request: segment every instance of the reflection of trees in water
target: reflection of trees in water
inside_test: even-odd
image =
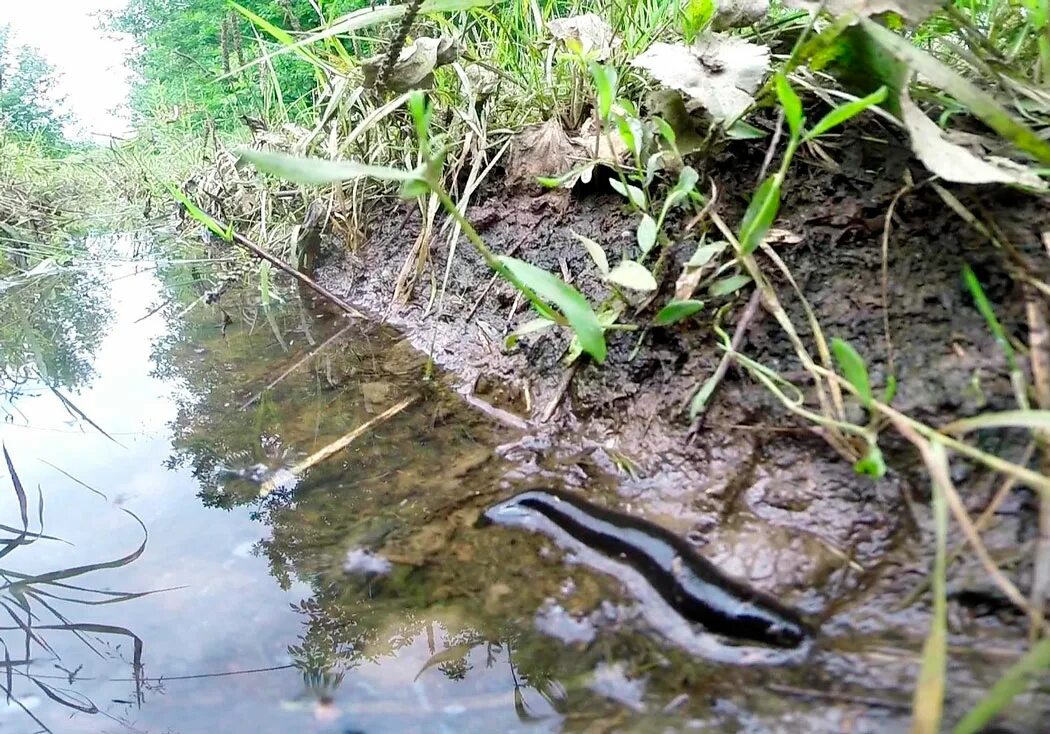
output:
[[[409,537],[424,531],[464,500],[464,475],[451,468],[472,452],[485,460],[491,427],[452,398],[439,392],[384,425],[377,436],[367,436],[343,454],[314,468],[297,486],[280,488],[261,501],[256,484],[233,474],[261,463],[273,469],[338,437],[376,413],[365,405],[361,384],[389,384],[388,402],[420,390],[418,369],[402,367],[413,355],[393,356],[400,338],[366,325],[342,343],[311,360],[244,410],[242,406],[266,385],[298,363],[339,326],[303,316],[293,308],[273,314],[290,349],[286,353],[266,323],[257,318],[254,330],[237,320],[222,331],[223,316],[209,306],[199,306],[188,323],[173,324],[172,336],[156,348],[157,371],[181,385],[170,466],[188,467],[200,484],[199,497],[206,506],[226,508],[245,505],[269,530],[269,537],[256,545],[278,583],[287,590],[295,578],[311,586],[312,594],[294,607],[304,620],[303,633],[288,651],[312,696],[321,703],[330,701],[350,670],[397,655],[426,636],[434,672],[456,682],[480,675],[506,675],[507,686],[533,687],[546,698],[556,671],[566,668],[562,648],[532,629],[533,606],[521,619],[486,611],[462,581],[496,574],[482,561],[474,565],[449,558],[440,542],[422,566],[397,565],[389,576],[369,580],[345,575],[342,559],[351,546],[381,549],[391,537]],[[474,482],[496,484],[496,469],[471,476]],[[484,650],[485,671],[476,670],[478,649]],[[246,312],[240,301],[231,301],[226,311]],[[447,619],[441,610],[455,610]]]
[[[9,286],[0,295],[0,388],[9,402],[28,389],[38,388],[42,379],[55,387],[76,388],[86,385],[94,375],[92,361],[112,316],[104,273],[97,267],[63,268],[56,267],[47,273],[23,279]]]

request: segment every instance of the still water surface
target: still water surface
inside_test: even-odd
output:
[[[896,731],[905,724],[899,705],[830,706],[818,696],[783,695],[787,688],[817,692],[855,678],[856,662],[829,653],[812,664],[770,668],[730,666],[697,658],[663,642],[629,606],[615,580],[566,565],[543,538],[507,529],[474,527],[479,514],[494,502],[529,486],[573,486],[600,495],[614,483],[588,453],[565,458],[535,436],[520,436],[464,405],[441,375],[425,380],[425,359],[389,328],[329,315],[291,293],[271,294],[265,309],[257,293],[229,287],[215,304],[206,266],[130,257],[144,243],[130,238],[103,238],[91,246],[112,253],[107,266],[91,272],[60,271],[1,294],[7,344],[30,343],[53,390],[36,381],[4,385],[2,439],[24,488],[30,531],[56,537],[0,549],[0,615],[10,700],[0,699],[0,732],[274,732],[757,731]],[[300,478],[261,498],[257,479],[292,466],[409,397],[415,402]],[[8,475],[0,492],[0,522],[18,531],[22,512]],[[384,577],[347,572],[348,557],[375,563],[372,550],[394,565]],[[907,691],[914,664],[902,657],[888,685]]]
[[[37,574],[118,559],[136,550],[148,529],[145,551],[130,563],[65,580],[92,590],[159,593],[92,607],[45,597],[31,603],[39,623],[67,628],[37,631],[29,642],[31,664],[15,668],[13,701],[0,707],[0,730],[31,732],[45,725],[55,731],[482,731],[557,728],[559,717],[541,695],[522,693],[510,646],[473,629],[470,609],[457,604],[430,606],[429,583],[413,580],[431,552],[447,550],[447,527],[435,525],[421,542],[401,542],[404,561],[390,581],[354,579],[341,568],[349,549],[394,542],[432,506],[440,505],[494,460],[490,449],[498,437],[491,426],[421,379],[422,358],[391,333],[366,324],[354,325],[315,357],[305,357],[347,322],[309,310],[293,297],[264,313],[252,295],[228,291],[217,307],[172,289],[151,262],[110,265],[91,292],[65,291],[63,298],[106,302],[97,346],[82,358],[91,374],[78,388],[59,387],[75,407],[69,410],[51,390],[28,388],[7,404],[2,437],[29,497],[30,526],[37,528],[37,487],[43,497],[44,532],[66,542],[40,540],[7,556],[1,568]],[[412,393],[425,398],[310,475],[302,484],[258,501],[253,483],[231,479],[232,472],[262,463],[271,468],[289,465]],[[2,633],[11,658],[21,658],[25,630],[14,624]],[[17,526],[19,509],[5,477],[3,519]],[[304,364],[246,409],[241,405],[299,361]],[[98,600],[96,593],[41,586],[63,597]],[[166,281],[186,280],[187,269],[168,270]],[[141,670],[136,674],[135,638],[141,639]],[[525,705],[538,720],[524,724],[519,715]],[[406,600],[397,587],[417,593]]]

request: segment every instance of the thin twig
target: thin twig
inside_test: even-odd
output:
[[[268,384],[261,390],[240,406],[240,410],[245,410],[260,399],[262,395],[271,390],[295,371],[312,358],[324,350],[333,342],[344,335],[344,334],[356,324],[349,323],[284,371],[276,378]]]
[[[746,335],[748,329],[758,312],[761,304],[761,292],[760,288],[755,288],[738,321],[731,340],[731,351],[724,354],[710,380],[715,385],[711,390],[711,396],[724,378],[733,357],[733,353],[738,351]],[[682,407],[683,411],[688,408],[700,386],[696,390],[690,393]],[[707,380],[701,385],[708,385]]]
[[[570,366],[564,373],[554,395],[541,416],[540,422],[545,423],[549,421],[557,410],[569,388],[574,377],[578,369],[580,361],[586,358],[582,354],[579,359]]]
[[[912,190],[913,184],[909,171],[905,173],[905,185],[896,192],[889,205],[885,216],[882,240],[881,263],[881,288],[883,315],[883,323],[887,354],[887,374],[895,376],[895,355],[890,324],[889,289],[889,269],[888,265],[889,251],[889,244],[892,233],[892,224],[896,207],[901,198]]]
[[[1028,602],[1014,584],[1002,572],[991,557],[975,528],[955,487],[950,475],[947,459],[937,460],[935,452],[930,451],[931,442],[917,431],[907,422],[891,418],[896,429],[907,439],[919,449],[932,478],[944,491],[946,501],[952,514],[985,571],[1000,590],[1010,601],[1034,621],[1033,611]]]
[[[272,255],[239,233],[233,232],[231,241],[271,264],[309,288],[326,300],[336,305],[350,315],[360,318],[366,318],[365,314],[338,296],[328,290],[280,259]],[[218,226],[227,229],[220,221]]]
[[[288,479],[289,475],[293,478],[297,478],[314,466],[344,449],[361,436],[398,414],[419,400],[417,395],[404,400],[363,424],[337,440],[331,443],[285,471],[279,472],[279,476],[274,477],[264,482],[260,489],[259,497],[265,497],[273,491],[279,483]]]
[[[769,690],[778,693],[799,697],[875,707],[902,710],[910,710],[910,704],[906,702],[887,699],[856,695],[843,692],[803,688],[788,685],[773,683],[768,683],[764,686]]]

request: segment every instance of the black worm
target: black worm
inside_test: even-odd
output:
[[[638,571],[670,606],[685,619],[719,635],[784,648],[797,648],[814,633],[800,615],[770,596],[724,574],[710,562],[699,556],[683,539],[648,521],[594,505],[570,494],[550,489],[524,492],[492,507],[484,513],[482,524],[525,525],[528,513],[538,513],[580,543],[613,559],[619,559]],[[541,524],[531,528],[543,532]]]

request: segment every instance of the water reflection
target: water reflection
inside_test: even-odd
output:
[[[144,732],[396,732],[589,731],[678,729],[689,717],[721,729],[763,728],[754,721],[807,707],[816,722],[826,707],[769,695],[766,670],[726,669],[667,647],[621,606],[617,581],[565,567],[538,536],[473,527],[483,507],[515,490],[500,445],[518,438],[464,407],[439,376],[424,381],[424,357],[388,328],[327,315],[289,291],[263,309],[254,290],[233,287],[193,264],[123,265],[104,273],[108,290],[78,293],[112,313],[87,363],[95,376],[66,382],[72,402],[113,440],[70,412],[49,391],[17,397],[18,420],[0,427],[25,488],[44,487],[48,533],[74,545],[34,543],[18,572],[36,574],[126,555],[142,541],[123,509],[142,519],[150,542],[134,563],[98,570],[93,588],[170,591],[82,609],[75,620],[96,651],[46,638],[53,650],[34,662],[34,675],[74,676],[77,692],[99,712],[62,706],[38,689],[16,691],[16,707],[0,711],[3,730],[101,731],[122,728]],[[417,400],[293,482],[261,499],[258,480],[331,444],[408,397]],[[385,576],[350,575],[344,566],[350,553],[375,553],[392,564]],[[829,683],[810,671],[776,670],[779,683],[816,688]],[[0,494],[0,519],[21,517],[14,493]],[[102,628],[131,630],[142,645],[127,637],[103,648]],[[600,472],[577,466],[595,491]],[[530,476],[518,466],[516,482]],[[537,626],[538,609],[550,611]]]
[[[95,731],[120,725],[136,731],[386,731],[557,728],[559,697],[529,648],[557,652],[507,614],[508,594],[482,592],[492,551],[466,531],[484,498],[499,491],[500,464],[491,447],[508,435],[467,410],[436,381],[422,381],[423,358],[390,331],[321,314],[286,293],[287,303],[262,310],[254,293],[229,287],[215,304],[216,283],[192,268],[123,264],[99,273],[97,289],[83,281],[65,313],[91,315],[98,339],[69,337],[85,348],[62,384],[83,415],[72,415],[51,392],[10,392],[20,419],[3,427],[3,441],[18,459],[22,482],[60,500],[48,503],[47,531],[71,543],[34,546],[17,571],[26,575],[86,565],[88,558],[126,558],[137,542],[124,509],[143,519],[151,541],[134,563],[97,569],[105,591],[171,589],[159,594],[86,607],[83,617],[64,614],[56,626],[37,618],[34,671],[48,691],[69,697],[61,704],[39,687],[14,690],[10,711],[0,710],[0,724],[13,731]],[[300,483],[262,499],[244,467],[280,468],[331,442],[408,395],[421,400],[309,473]],[[371,579],[348,576],[343,567],[349,550],[374,549],[397,563],[389,576]],[[21,516],[14,493],[0,498],[4,519]],[[77,645],[50,639],[59,625]],[[544,592],[539,584],[522,598],[529,603]],[[106,639],[124,629],[124,641]],[[16,622],[6,633],[25,631]]]
[[[47,385],[64,389],[76,389],[87,385],[94,375],[93,359],[112,316],[108,296],[109,285],[99,269],[62,267],[51,260],[45,260],[23,274],[8,273],[0,279],[0,388],[5,416],[11,421],[18,417],[12,414],[13,402],[21,395],[47,389]]]

